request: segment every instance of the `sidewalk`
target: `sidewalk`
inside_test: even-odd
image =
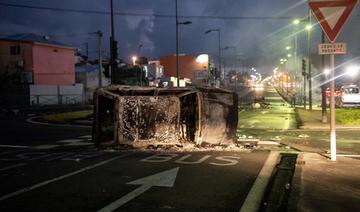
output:
[[[293,131],[302,134],[296,137],[287,137],[281,142],[303,152],[298,155],[295,171],[292,181],[292,185],[288,207],[288,212],[299,211],[316,211],[337,212],[360,211],[360,124],[354,124],[349,125],[336,123],[337,135],[337,161],[332,161],[327,157],[330,147],[330,115],[327,116],[328,123],[322,123],[322,115],[321,108],[315,107],[312,111],[297,107],[297,121],[300,129]],[[340,155],[350,155],[353,157],[345,157]]]
[[[314,107],[313,111],[303,109],[303,107],[296,107],[297,112],[301,123],[300,124],[300,129],[313,129],[311,130],[318,129],[330,129],[330,115],[328,110],[327,112],[327,123],[323,123],[322,120],[322,113],[321,108]],[[337,121],[336,125],[336,129],[360,129],[360,125],[350,125],[342,124]]]
[[[336,163],[316,153],[304,153],[299,155],[297,162],[296,169],[293,179],[292,188],[288,211],[342,211],[360,211],[360,158],[356,159],[342,157],[338,157]]]
[[[330,135],[324,136],[329,133],[329,124],[322,123],[320,110],[310,111],[302,109],[297,109],[298,115],[302,125],[300,128],[310,135],[309,142],[299,143],[289,141],[288,144],[304,152],[309,152],[300,154],[298,158],[295,172],[292,183],[292,188],[288,211],[360,211],[360,157],[341,157],[340,154],[352,154],[360,156],[360,140],[359,132],[360,126],[349,126],[342,124],[337,124],[337,142],[338,156],[335,162],[328,159],[324,154],[329,148]],[[322,135],[326,139],[320,139]]]

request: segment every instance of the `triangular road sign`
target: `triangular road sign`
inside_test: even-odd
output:
[[[335,42],[335,41],[343,26],[349,17],[352,11],[357,4],[358,0],[309,0],[309,4],[310,8],[327,36],[330,42]]]

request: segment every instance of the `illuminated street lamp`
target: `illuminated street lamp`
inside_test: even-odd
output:
[[[294,19],[293,22],[294,25],[296,25],[300,24],[301,20],[300,22],[300,19]]]
[[[293,56],[291,54],[287,54],[287,57],[290,58]]]
[[[133,65],[134,67],[136,64],[137,58],[138,57],[134,56],[132,57]]]
[[[325,69],[323,72],[323,74],[327,77],[330,73],[330,69]]]
[[[181,22],[179,22],[178,17],[178,2],[179,1],[175,0],[175,4],[176,20],[176,72],[177,82],[177,86],[178,88],[180,83],[179,76],[180,78],[179,73],[179,25],[188,25],[192,23],[191,21]]]
[[[285,48],[286,50],[290,50],[291,48],[291,46],[286,46]]]
[[[305,29],[309,31],[313,28],[311,24],[307,24],[305,28]]]
[[[218,62],[219,64],[218,69],[222,74],[221,67],[221,29],[219,28],[217,29],[210,29],[205,32],[205,34],[207,34],[213,32],[218,32],[218,42],[219,54],[218,52],[219,56]],[[224,76],[226,74],[223,74],[223,78]]]
[[[346,69],[346,75],[351,76],[349,77],[353,77],[357,76],[360,70],[360,67],[355,66],[351,66],[347,68]]]

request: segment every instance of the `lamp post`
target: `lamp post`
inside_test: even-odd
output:
[[[312,78],[311,61],[311,31],[312,27],[311,22],[311,11],[309,8],[308,22],[308,26],[307,24],[306,28],[308,32],[308,38],[307,42],[308,48],[308,76],[309,94],[309,110],[312,110]]]
[[[207,34],[213,32],[218,32],[218,45],[219,51],[218,49],[219,53],[218,51],[219,57],[218,61],[219,65],[218,68],[221,74],[222,73],[224,77],[224,75],[221,70],[221,32],[220,28],[216,29],[210,29],[205,32],[205,34]]]
[[[177,83],[177,87],[179,87],[180,83],[180,81],[179,76],[180,78],[179,71],[179,25],[188,25],[192,23],[191,21],[181,22],[178,21],[178,2],[179,1],[175,0],[175,4],[176,22],[176,71]]]
[[[303,95],[304,107],[306,110],[306,76],[309,82],[309,109],[312,110],[312,92],[311,65],[311,32],[312,28],[311,21],[311,12],[309,9],[309,13],[308,20],[298,19],[294,19],[292,23],[296,26],[303,22],[307,23],[306,27],[305,28],[307,31],[307,51],[308,73],[306,73],[306,70],[303,70],[304,81],[303,90]],[[295,61],[295,65],[297,68],[298,61],[297,63],[297,59],[298,43],[297,32],[295,32],[295,46],[294,51]],[[306,68],[303,59],[303,69]],[[295,68],[295,71],[296,73],[296,69]]]
[[[223,51],[231,49],[235,50],[234,51],[234,56],[236,56],[236,48],[237,50],[236,46],[226,46],[220,49]],[[226,69],[225,71],[226,67],[226,61],[224,58],[223,65],[224,74],[223,76],[223,80],[225,80],[225,73]],[[231,61],[230,63],[232,63]]]
[[[138,45],[137,50],[137,55],[140,56],[140,52],[142,47],[143,47],[143,44],[142,43]]]

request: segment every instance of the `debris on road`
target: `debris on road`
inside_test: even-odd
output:
[[[301,134],[297,137],[302,138],[309,138],[310,136],[306,134]]]

